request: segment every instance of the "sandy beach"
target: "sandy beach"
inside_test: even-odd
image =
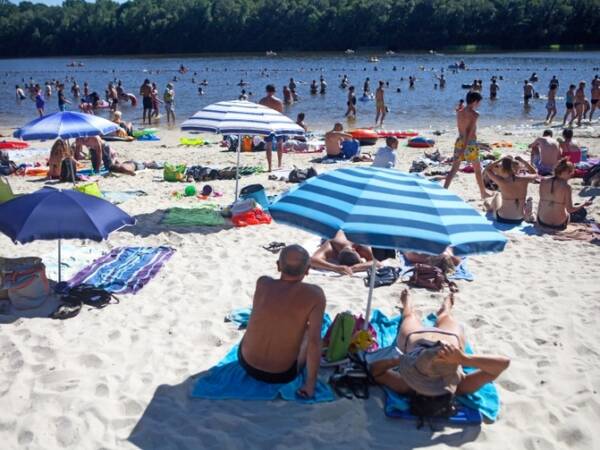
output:
[[[416,424],[384,417],[382,391],[372,387],[369,401],[339,399],[331,403],[308,406],[287,402],[208,401],[188,398],[195,377],[219,361],[244,333],[223,319],[234,308],[250,307],[256,280],[261,275],[276,276],[275,256],[261,248],[272,241],[317,246],[317,236],[280,224],[245,227],[170,227],[159,223],[166,209],[213,203],[226,206],[233,199],[234,181],[215,181],[209,183],[224,195],[207,201],[172,196],[173,191],[182,193],[187,183],[164,183],[161,170],[143,170],[134,177],[121,175],[98,178],[102,191],[142,190],[148,194],[125,202],[119,206],[138,220],[136,225],[114,233],[103,243],[69,241],[70,249],[84,248],[101,253],[117,246],[170,246],[176,251],[157,276],[135,295],[120,295],[120,303],[99,310],[86,307],[74,319],[59,321],[46,318],[50,302],[30,317],[0,315],[0,449],[232,449],[409,448],[522,449],[600,449],[600,438],[594,430],[600,420],[600,338],[596,320],[600,313],[599,246],[584,241],[558,241],[550,235],[539,236],[519,231],[506,232],[509,242],[501,254],[469,256],[468,265],[475,278],[473,282],[460,281],[455,314],[465,324],[467,336],[478,351],[508,355],[513,363],[497,382],[503,407],[498,422],[477,427],[447,428],[441,432],[414,429]],[[182,131],[159,129],[157,142],[110,143],[122,159],[153,160],[221,167],[235,165],[235,153],[224,152],[217,144],[219,136],[205,135],[214,145],[192,148],[178,146]],[[368,294],[361,277],[330,277],[311,272],[306,280],[324,288],[330,316],[345,310],[362,313]],[[41,256],[56,261],[56,241],[38,241],[22,247],[0,234],[1,256]],[[515,131],[507,136],[502,128],[484,128],[479,132],[480,141],[529,144],[544,128]],[[459,174],[450,189],[481,211],[481,205],[473,174]],[[375,290],[373,305],[389,315],[396,314],[401,283]],[[428,313],[437,309],[444,294],[411,289],[417,308]],[[599,126],[575,129],[575,139],[600,156]],[[242,178],[240,186],[261,182],[271,195],[282,192],[291,186],[282,181],[270,181],[265,173]],[[9,177],[15,193],[30,193],[45,185],[35,177]],[[422,150],[401,146],[398,151],[399,169],[406,171]],[[315,155],[285,154],[284,167],[309,167]],[[434,136],[441,152],[449,156],[455,138],[452,124],[442,136]],[[242,164],[266,166],[264,153],[244,153]],[[582,179],[571,180],[575,202],[581,202]],[[588,208],[592,217],[600,221],[599,201]],[[343,166],[313,164],[319,173]],[[528,190],[537,208],[538,184]],[[502,152],[529,156],[516,146]],[[52,143],[34,143],[35,148],[49,148]],[[588,197],[600,193],[588,188],[583,193]],[[0,132],[7,136],[13,131],[3,127]]]

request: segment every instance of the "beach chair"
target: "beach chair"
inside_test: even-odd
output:
[[[13,192],[8,180],[6,177],[0,177],[0,204],[4,203],[17,197]]]

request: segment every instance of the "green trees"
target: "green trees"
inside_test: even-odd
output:
[[[26,2],[15,5],[6,0],[0,0],[0,56],[163,53],[228,52],[279,50],[343,50],[347,48],[420,49],[437,49],[453,45],[475,44],[506,48],[531,48],[554,44],[599,44],[598,33],[600,26],[600,0],[132,0],[122,4],[109,0],[97,0],[93,4],[80,0],[65,0],[61,6],[48,6]]]

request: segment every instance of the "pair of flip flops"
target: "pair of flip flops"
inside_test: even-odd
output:
[[[363,399],[369,399],[369,383],[370,385],[369,375],[359,366],[353,364],[346,367],[339,367],[334,374],[330,375],[329,383],[339,397],[350,399],[354,398]]]
[[[278,242],[274,241],[267,245],[268,246],[263,246],[264,249],[274,254],[276,254],[280,252],[287,245],[283,242]]]

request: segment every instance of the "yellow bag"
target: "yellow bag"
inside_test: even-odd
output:
[[[92,182],[90,183],[82,184],[74,186],[74,188],[73,189],[79,192],[101,198],[103,198],[103,195],[97,183],[98,182]]]

